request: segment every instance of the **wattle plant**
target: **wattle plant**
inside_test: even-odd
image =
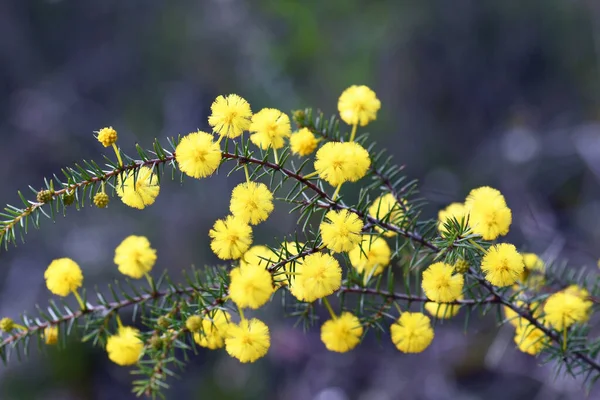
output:
[[[178,284],[154,268],[158,256],[147,237],[130,235],[115,249],[114,264],[127,279],[105,292],[84,288],[84,269],[68,256],[48,262],[45,278],[48,290],[58,297],[36,315],[22,314],[18,323],[8,317],[1,320],[0,355],[5,363],[12,353],[27,353],[33,339],[39,346],[65,344],[67,335],[106,349],[109,359],[119,365],[135,369],[134,393],[153,397],[169,386],[166,382],[198,347],[220,350],[243,363],[257,362],[270,351],[270,328],[254,314],[269,301],[282,301],[288,314],[304,323],[306,330],[317,324],[324,349],[340,353],[352,351],[372,330],[383,334],[402,353],[425,352],[435,338],[435,324],[464,312],[466,330],[472,315],[498,314],[500,322],[515,326],[515,347],[574,376],[581,376],[591,385],[600,375],[600,340],[589,336],[590,318],[597,303],[599,284],[563,265],[549,265],[533,253],[520,253],[515,245],[502,242],[512,223],[512,213],[502,193],[489,187],[474,188],[461,203],[453,203],[439,212],[438,220],[422,220],[416,182],[409,180],[384,152],[377,150],[360,130],[376,118],[381,105],[374,91],[365,86],[351,86],[338,98],[339,115],[344,124],[308,109],[287,113],[268,107],[253,114],[249,102],[237,95],[219,96],[213,103],[208,123],[211,129],[153,143],[151,151],[136,147],[137,155],[130,156],[117,146],[118,134],[111,126],[98,131],[96,137],[103,146],[114,149],[115,159],[107,158],[103,167],[90,160],[62,170],[63,176],[44,180],[45,189],[34,192],[31,199],[19,192],[22,206],[5,206],[0,227],[0,238],[5,250],[28,232],[30,225],[40,229],[41,215],[54,220],[58,214],[68,215],[88,202],[105,209],[116,196],[127,206],[141,210],[153,205],[165,176],[186,178],[189,185],[196,179],[245,179],[231,191],[230,215],[217,217],[206,237],[222,265],[190,270],[185,281]],[[298,217],[297,230],[272,243],[254,243],[253,227],[267,220],[278,203],[287,203]],[[124,324],[120,316],[122,309],[135,307],[134,320]],[[326,308],[330,319],[320,321],[314,310]]]

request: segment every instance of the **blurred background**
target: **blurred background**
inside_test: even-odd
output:
[[[597,268],[600,215],[600,3],[594,0],[419,1],[365,0],[263,0],[145,1],[1,0],[0,5],[0,132],[1,138],[0,203],[19,203],[16,191],[43,185],[43,179],[82,159],[101,160],[102,148],[92,132],[110,124],[119,131],[119,144],[131,155],[135,143],[150,148],[151,140],[207,128],[210,103],[219,94],[237,93],[248,99],[255,111],[267,106],[288,110],[310,106],[335,114],[338,95],[351,84],[368,84],[383,102],[378,121],[368,126],[374,140],[421,182],[422,195],[431,202],[424,214],[431,216],[451,201],[462,201],[470,189],[485,184],[501,189],[515,215],[509,240],[548,259],[567,259],[574,268]],[[267,357],[252,366],[242,365],[221,352],[201,352],[165,394],[167,399],[314,399],[318,400],[457,399],[580,399],[584,397],[581,381],[553,376],[551,367],[514,350],[511,327],[497,329],[494,315],[472,322],[466,334],[461,316],[436,328],[436,339],[424,355],[410,356],[397,352],[387,337],[370,336],[353,352],[343,355],[325,352],[316,328],[305,335],[273,305],[256,313],[270,323],[273,345]],[[53,258],[72,257],[84,268],[85,286],[103,288],[119,274],[112,260],[115,246],[130,233],[148,235],[160,258],[155,270],[169,269],[176,280],[185,267],[217,262],[209,248],[207,232],[216,218],[226,215],[230,190],[244,178],[238,174],[227,180],[223,175],[184,184],[165,180],[156,204],[142,212],[127,207],[114,198],[107,211],[88,207],[69,218],[43,222],[43,231],[31,231],[26,244],[0,252],[0,315],[14,317],[48,301],[42,273]],[[0,399],[130,399],[131,374],[109,362],[104,351],[73,342],[66,350],[57,350],[0,368]],[[275,244],[295,229],[295,218],[281,205],[268,222],[257,227],[255,243]],[[597,388],[588,398],[600,398]]]

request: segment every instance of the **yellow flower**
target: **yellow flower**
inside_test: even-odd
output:
[[[300,156],[306,156],[311,154],[315,150],[317,146],[319,141],[314,135],[308,128],[302,128],[297,132],[292,134],[290,138],[290,145],[292,153],[296,154]]]
[[[278,259],[276,254],[270,249],[266,246],[260,245],[256,245],[251,247],[248,251],[246,251],[240,259],[240,267],[244,268],[249,265],[253,265],[255,266],[259,265],[263,267],[263,268],[267,268]]]
[[[438,216],[438,229],[440,233],[444,234],[448,233],[444,225],[449,222],[455,219],[460,223],[463,218],[465,217],[466,213],[465,205],[462,203],[455,203],[457,202],[449,204],[445,209],[439,211]]]
[[[570,285],[562,291],[576,296],[583,300],[585,306],[586,318],[581,322],[587,322],[590,317],[592,312],[593,302],[589,298],[589,293],[587,290],[576,285]]]
[[[515,343],[520,351],[533,355],[539,354],[544,348],[547,343],[547,338],[542,330],[538,329],[533,325],[528,323],[517,327],[514,339]]]
[[[61,258],[53,260],[46,270],[44,275],[47,287],[52,293],[64,297],[81,287],[83,280],[82,272],[78,264],[70,258]]]
[[[528,323],[526,319],[522,318],[519,314],[507,306],[503,306],[505,318],[509,323],[515,327],[518,327]],[[520,300],[516,300],[515,305],[522,309],[528,310],[536,319],[540,318],[542,314],[542,308],[537,301],[529,304],[524,301]]]
[[[15,327],[15,323],[11,318],[5,317],[0,320],[0,331],[6,332],[7,333],[11,332]]]
[[[192,315],[186,319],[185,325],[187,330],[191,332],[197,332],[201,330],[202,328],[202,317],[198,315]]]
[[[125,366],[132,365],[137,363],[142,353],[144,345],[139,336],[139,332],[137,329],[130,327],[120,327],[117,334],[109,337],[107,340],[106,349],[110,360],[121,366]]]
[[[453,317],[457,315],[460,309],[460,305],[456,304],[439,303],[433,302],[427,302],[424,307],[427,312],[433,316],[438,319],[448,319]],[[462,295],[456,300],[462,300],[463,296]]]
[[[401,352],[408,353],[419,353],[425,350],[430,344],[434,337],[434,332],[431,326],[429,317],[421,313],[404,312],[400,317],[390,328],[392,342]]]
[[[288,259],[299,254],[304,248],[304,243],[296,242],[284,242],[278,254],[280,259]],[[292,261],[284,264],[283,267],[283,271],[285,271],[285,278],[280,280],[276,280],[276,282],[283,286],[293,282],[295,276],[288,273],[295,273],[298,265],[301,269],[302,262],[302,258],[297,258]]]
[[[545,264],[536,254],[532,253],[523,253],[522,255],[524,263],[524,269],[519,279],[520,282],[530,288],[539,288],[543,286],[545,280],[544,279]]]
[[[481,269],[485,274],[488,281],[494,285],[501,287],[513,285],[521,275],[524,269],[523,257],[519,254],[514,245],[510,244],[502,243],[490,247],[488,251],[484,256],[481,263]]]
[[[229,294],[232,300],[238,307],[243,308],[249,307],[255,310],[265,304],[270,298],[274,290],[271,275],[265,268],[257,265],[249,265],[243,268],[235,268],[230,271],[230,279]]]
[[[262,183],[250,182],[246,182],[238,185],[233,189],[230,205],[230,210],[233,215],[243,221],[250,224],[255,225],[266,220],[274,208],[273,201],[273,195],[266,185]]]
[[[319,224],[323,242],[327,248],[335,252],[347,252],[353,249],[361,240],[361,233],[363,226],[362,220],[355,214],[346,210],[335,211],[331,210],[325,216],[325,220]]]
[[[380,275],[390,263],[391,259],[391,251],[385,239],[371,235],[363,235],[361,243],[348,253],[349,258],[352,265],[360,274],[364,272],[367,277],[371,274],[374,276]]]
[[[241,97],[235,94],[231,94],[225,97],[221,95],[217,97],[211,106],[212,114],[208,117],[208,122],[215,132],[221,135],[232,139],[239,136],[250,127],[252,112],[249,103]]]
[[[296,265],[295,272],[297,274],[290,288],[291,293],[299,300],[309,302],[322,298],[331,294],[340,288],[342,275],[341,268],[337,260],[328,254],[320,253],[317,253],[306,256],[303,260],[302,264]]]
[[[369,153],[359,144],[355,142],[328,142],[317,151],[314,166],[320,177],[333,186],[337,186],[348,181],[355,182],[365,176],[371,164]]]
[[[377,118],[377,113],[381,106],[380,100],[376,96],[375,92],[366,86],[362,85],[352,85],[341,94],[338,101],[338,109],[342,120],[350,125],[360,124],[360,126],[364,126]]]
[[[140,168],[137,174],[129,172],[123,180],[117,178],[116,191],[123,203],[134,208],[141,209],[153,204],[160,191],[158,178],[154,176],[152,169],[144,166]]]
[[[254,318],[249,320],[242,320],[239,324],[230,324],[225,341],[226,350],[230,356],[237,358],[241,363],[253,362],[262,357],[268,352],[270,345],[270,336],[268,327],[260,320]]]
[[[400,225],[404,216],[404,212],[403,208],[392,193],[387,193],[376,198],[369,208],[368,212],[370,216],[379,220],[379,221],[396,225]],[[376,227],[377,231],[381,232],[385,231],[385,237],[393,237],[398,233],[391,231],[389,231],[380,227]],[[405,207],[406,205],[406,201],[402,200]]]
[[[104,192],[99,192],[94,195],[93,200],[94,205],[99,208],[106,208],[109,203],[109,196]]]
[[[431,265],[423,272],[422,287],[427,297],[431,300],[442,303],[445,302],[452,302],[458,299],[462,293],[464,282],[464,277],[460,274],[454,274],[454,268],[450,265],[442,262],[438,262]]]
[[[58,330],[58,326],[54,326],[48,325],[44,330],[43,336],[46,344],[49,345],[54,345],[58,343],[58,336],[59,332]]]
[[[511,211],[507,206],[504,197],[498,190],[488,187],[481,187],[471,191],[466,200],[465,205],[469,218],[469,223],[474,233],[481,235],[486,240],[493,240],[508,233],[512,220],[512,215]]]
[[[232,316],[226,311],[218,310],[213,314],[211,319],[206,318],[202,320],[201,332],[197,332],[193,334],[194,341],[199,345],[213,350],[223,347]]]
[[[196,178],[202,178],[211,175],[218,167],[221,161],[222,153],[218,143],[213,142],[213,136],[205,132],[200,131],[191,133],[182,138],[176,149],[176,160],[182,172],[191,177]]]
[[[291,127],[289,117],[284,113],[279,110],[270,108],[265,108],[253,115],[249,130],[254,133],[249,138],[255,145],[264,150],[270,147],[274,149],[279,149],[283,147],[285,143],[284,139],[290,136],[291,132]]]
[[[549,297],[544,305],[545,321],[549,323],[558,330],[561,330],[569,327],[575,323],[582,323],[588,320],[588,308],[585,302],[577,295],[563,291],[554,294]]]
[[[359,343],[363,332],[363,328],[358,318],[350,312],[343,312],[339,317],[326,321],[321,328],[321,340],[325,345],[328,350],[335,352],[343,353],[354,349]]]
[[[146,237],[131,235],[122,241],[115,251],[114,261],[118,266],[119,271],[123,274],[135,279],[139,279],[152,270],[157,258],[156,254],[156,250],[150,247],[150,243]]]
[[[221,259],[225,260],[232,259],[238,259],[247,251],[252,243],[252,229],[248,224],[233,216],[227,216],[224,220],[220,219],[216,221],[213,227],[209,232],[209,235],[212,239],[211,244],[211,248],[216,255]]]
[[[101,129],[101,130],[97,132],[97,139],[104,147],[108,147],[112,146],[116,142],[118,138],[117,131],[115,130],[111,127],[106,127]]]

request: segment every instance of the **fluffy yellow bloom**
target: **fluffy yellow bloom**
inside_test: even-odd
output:
[[[244,268],[249,265],[257,266],[259,265],[266,269],[270,265],[278,260],[277,254],[276,254],[270,249],[266,246],[260,245],[256,245],[251,247],[248,251],[246,251],[240,259],[240,267]]]
[[[363,85],[352,85],[341,93],[338,102],[338,109],[342,120],[350,125],[360,124],[360,126],[364,126],[377,118],[377,113],[381,106],[380,100],[376,96],[375,92],[368,87]]]
[[[250,105],[245,99],[235,94],[231,94],[225,97],[221,95],[217,97],[211,106],[212,114],[208,117],[208,122],[215,132],[221,135],[232,139],[239,136],[250,127],[252,113]]]
[[[514,339],[515,343],[520,351],[533,355],[539,354],[544,348],[547,343],[547,338],[543,331],[542,331],[531,324],[524,324],[518,327],[517,327]]]
[[[588,320],[588,308],[585,302],[577,295],[563,291],[554,294],[549,297],[544,305],[545,321],[549,323],[558,330],[561,330],[569,327],[575,323],[582,323]]]
[[[361,240],[361,233],[363,226],[362,220],[355,214],[346,210],[335,211],[331,210],[325,216],[325,220],[320,225],[320,230],[323,242],[328,249],[335,252],[347,252],[353,249]]]
[[[466,215],[466,209],[464,204],[455,202],[450,204],[445,209],[438,211],[438,228],[439,232],[443,234],[448,233],[444,225],[455,218],[459,223]]]
[[[266,185],[262,183],[250,182],[245,182],[238,185],[233,189],[230,205],[230,210],[233,215],[243,221],[250,224],[255,225],[266,220],[274,208],[273,201],[273,195]]]
[[[252,228],[245,222],[233,216],[227,216],[224,220],[220,219],[216,221],[212,229],[208,232],[211,239],[211,248],[216,255],[221,259],[225,260],[232,259],[238,259],[247,251],[252,243]]]
[[[438,319],[448,319],[453,317],[457,315],[460,309],[460,305],[454,304],[441,303],[431,302],[427,302],[424,307],[427,312],[433,316]],[[462,300],[463,296],[462,295],[456,300]]]
[[[390,264],[391,258],[391,251],[385,239],[371,235],[363,235],[360,245],[351,250],[348,254],[352,266],[360,273],[364,272],[366,276],[372,275],[376,276],[382,273],[386,267]]]
[[[268,301],[274,290],[271,275],[265,268],[257,265],[249,265],[243,268],[235,268],[230,271],[230,279],[229,294],[232,300],[238,307],[243,308],[250,307],[248,308],[256,309],[262,306]]]
[[[299,254],[304,247],[304,243],[288,242],[284,242],[281,248],[278,253],[279,257],[284,259],[288,259]],[[285,271],[285,278],[276,281],[281,285],[284,286],[294,281],[295,275],[291,275],[288,273],[295,273],[298,265],[301,269],[302,262],[302,258],[297,258],[291,262],[286,263],[283,267],[283,271]]]
[[[44,275],[47,287],[52,293],[64,297],[81,287],[83,280],[82,272],[78,264],[70,258],[61,258],[53,260],[46,270]]]
[[[279,149],[283,147],[285,143],[285,139],[291,135],[291,127],[289,117],[284,113],[279,110],[270,108],[265,108],[253,115],[249,130],[254,133],[249,138],[255,145],[264,150],[270,147],[274,149]]]
[[[44,330],[43,336],[46,344],[49,345],[54,345],[58,343],[58,339],[59,335],[58,326],[54,326],[48,325]]]
[[[589,293],[587,290],[576,285],[571,285],[563,290],[563,292],[574,295],[578,297],[583,301],[585,306],[586,318],[581,322],[587,322],[590,317],[592,312],[593,302],[589,298]]]
[[[118,138],[117,131],[111,127],[106,127],[101,129],[101,130],[97,132],[97,139],[104,147],[108,147],[112,146],[116,142]]]
[[[542,287],[545,281],[544,277],[545,265],[543,261],[534,253],[523,253],[522,255],[524,263],[524,269],[519,279],[520,283],[525,285],[530,288],[538,288]],[[515,289],[518,289],[518,285],[516,285]]]
[[[155,249],[151,248],[149,240],[146,237],[131,235],[122,241],[115,251],[114,261],[121,273],[135,279],[139,279],[152,270],[157,258]]]
[[[317,146],[319,141],[314,135],[308,128],[302,128],[297,132],[292,134],[290,138],[290,146],[293,153],[300,156],[306,156],[311,154],[315,150]]]
[[[232,316],[226,311],[218,310],[212,315],[212,318],[206,318],[202,320],[201,332],[197,332],[193,334],[194,341],[199,345],[213,350],[223,347]]]
[[[523,258],[512,244],[501,243],[490,247],[488,251],[484,256],[481,263],[481,268],[485,275],[487,280],[494,285],[501,287],[514,284],[523,272],[524,268]]]
[[[295,273],[297,274],[290,288],[291,293],[299,300],[309,302],[311,302],[329,295],[338,290],[341,285],[342,272],[338,261],[329,254],[320,253],[316,253],[305,257],[301,264],[296,264]]]
[[[215,172],[221,162],[222,154],[219,144],[213,141],[213,136],[207,132],[198,131],[184,136],[176,148],[176,160],[182,172],[191,177],[196,178],[201,178],[206,177]]]
[[[396,225],[400,225],[404,216],[404,210],[402,205],[400,204],[392,193],[387,193],[376,198],[369,208],[368,212],[370,216],[384,222]],[[385,236],[392,237],[396,235],[396,232],[386,230],[379,227],[375,228],[380,232],[385,231]],[[403,201],[405,207],[407,202]]]
[[[343,353],[354,349],[359,343],[363,332],[363,328],[358,318],[350,312],[343,312],[339,317],[326,321],[321,328],[321,339],[328,350],[335,352]]]
[[[425,350],[431,343],[434,337],[434,332],[431,326],[429,317],[421,313],[404,312],[400,317],[390,328],[392,342],[401,352],[408,353],[419,353]]]
[[[503,306],[505,318],[509,323],[515,327],[518,327],[528,323],[527,320],[521,317],[513,310],[507,306]],[[542,314],[542,308],[537,301],[529,304],[521,300],[518,300],[514,303],[520,308],[528,310],[535,318],[539,319]]]
[[[423,272],[422,287],[427,297],[431,300],[442,303],[445,302],[452,302],[458,299],[462,293],[464,282],[464,277],[460,274],[454,274],[454,268],[450,265],[442,262],[438,262],[431,265]]]
[[[469,223],[474,233],[481,235],[486,240],[493,240],[508,233],[512,220],[512,215],[511,211],[507,206],[504,197],[498,190],[488,187],[481,187],[471,191],[466,200],[465,205],[469,218]]]
[[[123,203],[133,208],[142,209],[154,203],[160,191],[158,179],[153,173],[151,168],[145,167],[141,167],[136,175],[135,173],[129,172],[123,181],[118,178],[115,190],[123,202]]]
[[[120,366],[125,366],[132,365],[137,363],[142,353],[144,345],[139,336],[139,332],[137,329],[130,327],[120,327],[118,333],[107,338],[106,350],[108,353],[109,359]]]
[[[371,164],[369,153],[359,144],[355,142],[328,142],[317,151],[314,166],[320,177],[326,181],[332,186],[336,186],[345,182],[355,182],[365,176]]]
[[[253,318],[249,320],[243,320],[238,324],[230,324],[227,330],[227,336],[225,340],[225,344],[226,350],[230,356],[237,358],[241,363],[253,362],[262,357],[268,352],[270,345],[270,335],[268,326],[258,319]]]

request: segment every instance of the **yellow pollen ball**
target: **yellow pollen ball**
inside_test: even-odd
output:
[[[116,142],[118,138],[117,131],[115,130],[111,127],[106,127],[101,129],[101,130],[97,132],[97,139],[104,147],[108,147],[112,146]]]
[[[439,303],[443,303],[452,302],[458,299],[462,293],[464,282],[464,277],[460,274],[454,274],[454,270],[453,266],[442,262],[438,262],[431,265],[423,272],[422,287],[426,295],[429,299]]]
[[[193,337],[195,342],[199,345],[213,350],[224,347],[226,337],[229,326],[230,326],[231,316],[228,312],[221,310],[217,310],[210,319],[205,317],[202,321],[201,331],[194,333]]]
[[[484,256],[481,263],[481,268],[484,273],[487,280],[494,285],[500,287],[509,286],[515,283],[519,278],[523,272],[524,268],[523,258],[512,244],[501,243],[490,247]]]
[[[337,186],[345,182],[355,182],[365,176],[371,164],[369,153],[359,144],[355,142],[328,142],[317,151],[314,166],[320,177],[333,186]]]
[[[377,113],[381,106],[380,100],[376,96],[375,92],[368,87],[363,85],[352,85],[341,93],[338,102],[338,110],[343,121],[350,125],[360,124],[360,126],[364,126],[377,118]]]
[[[47,326],[44,330],[43,336],[44,340],[47,345],[54,345],[58,343],[58,336],[59,332],[57,326]]]
[[[255,225],[266,220],[274,209],[273,200],[273,195],[266,185],[262,183],[250,182],[246,182],[238,185],[233,189],[230,205],[230,210],[233,215],[241,220],[250,224]]]
[[[211,248],[216,255],[222,260],[236,259],[240,258],[250,247],[252,243],[252,228],[245,222],[233,216],[227,216],[224,220],[222,219],[216,221],[213,227],[209,232],[209,236],[211,239]]]
[[[317,147],[319,141],[314,135],[308,128],[302,128],[297,132],[292,134],[290,138],[290,146],[293,153],[300,156],[306,156],[311,154]]]
[[[558,330],[566,329],[575,323],[582,323],[588,321],[588,304],[578,296],[568,292],[562,291],[552,295],[547,299],[543,309],[545,316],[545,321]]]
[[[261,149],[265,150],[269,148],[279,149],[285,146],[285,139],[291,135],[291,128],[289,116],[279,110],[270,108],[264,108],[252,116],[252,120],[249,129],[253,133],[250,137],[250,140]]]
[[[151,271],[157,259],[156,250],[150,247],[150,242],[146,237],[140,236],[130,235],[121,242],[115,250],[114,262],[117,264],[119,272],[134,279],[138,279],[142,277],[146,274]]]
[[[438,216],[438,229],[441,234],[446,234],[448,233],[445,225],[451,223],[451,221],[455,219],[460,223],[466,215],[466,209],[463,203],[452,203],[444,209],[439,211]]]
[[[548,340],[544,332],[533,325],[528,323],[526,323],[516,328],[514,340],[519,350],[530,355],[537,355],[542,351],[547,344]]]
[[[278,259],[277,254],[270,249],[266,246],[260,245],[254,245],[247,251],[243,255],[240,259],[240,267],[243,268],[247,266],[262,266],[263,268],[267,268]]]
[[[270,335],[268,327],[260,320],[254,318],[249,320],[243,320],[238,324],[231,324],[227,330],[227,335],[225,341],[225,347],[228,354],[243,363],[253,362],[262,357],[268,352],[270,345]]]
[[[244,131],[249,129],[251,121],[252,115],[250,104],[243,98],[235,94],[225,96],[219,95],[211,105],[212,114],[208,117],[208,124],[212,127],[214,132],[232,139],[241,135]]]
[[[307,302],[311,302],[329,295],[339,289],[341,285],[342,272],[338,261],[329,254],[320,253],[316,253],[307,256],[302,260],[302,264],[296,264],[295,269],[295,278],[290,286],[291,293],[299,300]]]
[[[371,235],[363,235],[360,244],[352,249],[348,254],[352,266],[360,273],[364,272],[366,276],[370,275],[375,276],[381,274],[391,261],[391,250],[384,238]]]
[[[133,208],[142,209],[153,204],[159,194],[160,190],[158,179],[153,173],[152,169],[148,167],[141,167],[137,173],[129,172],[123,180],[117,178],[117,183],[115,188],[118,195],[125,204]]]
[[[242,268],[234,268],[230,273],[230,279],[229,294],[232,300],[238,307],[243,308],[249,307],[255,310],[265,304],[270,298],[274,290],[271,275],[264,267],[257,265],[248,265]]]
[[[425,350],[431,343],[434,337],[434,332],[431,326],[429,317],[421,313],[404,312],[396,322],[391,325],[390,330],[392,342],[401,352],[408,353],[419,353]]]
[[[361,337],[363,333],[363,328],[358,318],[350,312],[343,312],[339,317],[326,321],[321,328],[321,339],[328,350],[335,352],[343,353],[354,349],[360,342]]]
[[[81,287],[83,280],[83,274],[78,264],[70,258],[61,258],[53,260],[46,270],[44,275],[47,287],[53,294],[64,297]]]
[[[187,175],[194,178],[204,178],[214,173],[220,164],[222,157],[222,153],[218,143],[213,141],[213,136],[207,132],[198,131],[184,136],[176,148],[175,157],[181,171]]]
[[[387,193],[376,198],[369,208],[368,212],[370,216],[382,222],[399,226],[402,224],[404,217],[404,209],[406,207],[406,201],[402,199],[402,206],[397,200],[395,196],[391,193]],[[378,232],[385,232],[385,237],[394,237],[397,233],[378,226],[376,228]]]
[[[439,303],[433,302],[427,302],[424,307],[427,312],[434,317],[438,319],[448,319],[453,317],[457,315],[460,309],[460,305],[456,304]],[[462,300],[463,296],[462,295],[456,300]]]
[[[346,210],[335,211],[331,210],[325,216],[325,220],[320,225],[320,230],[323,242],[327,248],[335,252],[347,252],[353,249],[361,240],[361,233],[363,226],[363,222],[357,215]]]
[[[106,350],[111,361],[121,366],[133,365],[137,363],[143,351],[144,346],[139,336],[139,332],[137,329],[130,327],[120,327],[118,333],[107,338]]]
[[[506,235],[512,222],[512,215],[511,211],[507,206],[504,197],[498,190],[488,187],[481,187],[471,191],[465,202],[466,211],[469,215],[469,224],[474,233],[481,235],[484,240],[494,240],[500,236]]]

